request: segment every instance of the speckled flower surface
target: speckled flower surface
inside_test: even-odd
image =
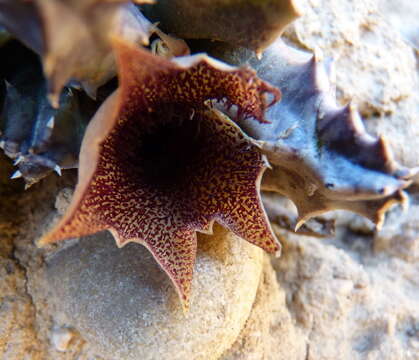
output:
[[[120,89],[106,101],[90,124],[82,146],[79,181],[73,201],[66,215],[52,232],[42,239],[43,243],[90,234],[105,229],[110,229],[120,247],[129,242],[137,242],[146,246],[173,281],[187,309],[196,250],[196,231],[210,233],[215,220],[243,238],[271,252],[279,251],[279,245],[272,232],[260,199],[259,188],[262,175],[267,166],[265,158],[231,119],[209,106],[207,101],[215,99],[237,105],[241,113],[263,121],[263,113],[268,104],[267,94],[277,100],[279,91],[257,78],[252,70],[230,68],[203,55],[181,58],[174,63],[119,41],[115,41],[120,69]]]

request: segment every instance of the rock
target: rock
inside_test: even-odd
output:
[[[10,182],[10,174],[13,170],[10,161],[7,161],[4,155],[0,153],[0,260],[0,359],[26,359],[41,360],[40,346],[37,346],[36,320],[32,301],[26,290],[26,271],[15,257],[15,246],[14,241],[19,231],[18,225],[20,216],[18,202],[18,194],[22,188],[22,184]]]
[[[72,339],[73,339],[74,335],[73,331],[71,329],[65,328],[55,328],[57,329],[53,329],[51,336],[51,341],[56,350],[60,352],[65,352],[68,348]]]
[[[0,357],[2,359],[41,359],[39,349],[36,344],[37,342],[37,337],[35,329],[35,319],[33,309],[33,305],[30,298],[25,291],[25,277],[24,272],[14,261],[0,257]]]
[[[104,359],[114,360],[137,359],[217,359],[235,340],[249,315],[256,293],[262,268],[262,250],[219,228],[214,236],[200,236],[198,254],[193,285],[190,313],[184,315],[176,293],[166,274],[161,270],[149,252],[142,246],[131,243],[121,249],[117,248],[111,234],[104,232],[82,239],[71,247],[62,249],[48,260],[46,271],[53,303],[66,314],[66,324],[75,328]]]
[[[360,1],[324,0],[313,0],[302,3],[303,15],[294,23],[295,39],[298,45],[312,50],[319,49],[327,57],[332,57],[335,64],[337,89],[342,101],[354,100],[360,107],[361,112],[365,114],[394,112],[398,103],[409,97],[414,91],[417,79],[414,70],[416,65],[413,51],[403,40],[398,31],[385,22],[378,12],[377,1],[373,0]]]
[[[286,294],[284,290],[278,283],[276,279],[276,275],[273,269],[268,256],[266,254],[264,264],[264,268],[255,301],[253,305],[252,311],[239,337],[231,348],[223,355],[222,360],[304,360],[306,357],[306,339],[304,334],[295,325],[295,321],[291,316],[286,303]]]
[[[419,7],[415,3],[408,0],[399,0],[395,2],[391,0],[379,0],[379,9],[385,18],[391,25],[399,30],[407,42],[418,49],[419,49]]]
[[[396,209],[387,216],[387,220],[382,230],[375,234],[373,245],[374,247],[374,251],[377,255],[383,252],[389,255],[413,264],[419,262],[419,202],[416,198],[412,198],[413,202],[408,211],[403,211],[400,209]]]
[[[59,216],[63,216],[71,201],[74,191],[72,188],[65,187],[58,192],[55,203],[55,208],[57,209]]]
[[[403,164],[410,167],[415,167],[419,166],[419,132],[417,116],[419,112],[419,98],[418,85],[416,85],[416,89],[412,89],[411,96],[404,101],[399,103],[395,112],[387,116],[383,115],[369,119],[366,124],[369,131],[373,134],[378,135],[380,134],[385,136],[389,142],[394,153],[397,159]],[[411,76],[416,77],[413,71]]]
[[[307,359],[314,360],[322,359],[359,360],[368,358],[385,360],[402,359],[417,360],[419,339],[416,327],[419,322],[419,264],[411,264],[386,255],[378,256],[373,254],[361,256],[354,251],[339,249],[344,244],[337,239],[326,241],[289,235],[284,245],[284,256],[274,262],[280,284],[286,289],[288,307],[299,328],[307,339]]]
[[[333,59],[336,76],[337,95],[343,104],[351,101],[358,106],[361,113],[366,119],[366,127],[374,135],[384,135],[390,143],[397,159],[406,166],[419,166],[419,132],[417,124],[417,115],[419,111],[419,101],[417,63],[413,49],[403,40],[399,30],[390,24],[380,13],[377,0],[354,1],[332,0],[310,0],[301,4],[304,15],[295,22],[287,32],[287,36],[296,46],[311,50],[320,50],[325,56]]]

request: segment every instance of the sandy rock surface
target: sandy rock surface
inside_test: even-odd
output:
[[[76,244],[63,250],[47,260],[46,271],[48,281],[56,307],[65,314],[66,322],[79,330],[80,334],[106,359],[218,359],[224,350],[228,349],[237,337],[248,317],[256,294],[262,267],[262,250],[219,228],[216,236],[200,236],[190,312],[185,315],[181,309],[178,297],[166,274],[161,270],[147,249],[137,244],[130,243],[122,249],[117,248],[111,235],[107,231],[82,239]]]
[[[301,360],[306,359],[307,341],[306,335],[297,327],[295,319],[290,312],[287,306],[285,289],[280,286],[277,280],[275,272],[270,262],[270,258],[266,255],[265,257],[264,268],[256,298],[250,315],[239,337],[231,348],[222,357],[223,360],[256,360],[260,359],[273,360],[286,360],[290,359]]]
[[[383,16],[387,18],[391,25],[397,28],[405,39],[413,46],[419,49],[419,8],[416,3],[408,0],[399,0],[396,2],[392,0],[379,0],[379,9]]]
[[[132,244],[119,251],[106,233],[84,239],[67,241],[57,246],[39,249],[35,242],[64,211],[75,183],[75,172],[67,171],[61,179],[53,175],[23,193],[23,184],[8,179],[13,170],[10,162],[0,155],[0,360],[105,360],[143,359],[301,360],[357,359],[401,360],[419,360],[419,188],[411,188],[411,207],[405,214],[399,209],[392,210],[382,231],[375,233],[369,222],[343,212],[333,214],[339,225],[336,237],[326,239],[297,236],[276,228],[284,246],[282,258],[268,260],[259,249],[222,231],[214,239],[202,235],[194,283],[191,312],[185,317],[180,311],[178,300],[170,284],[150,256],[141,246]],[[419,153],[418,115],[419,110],[418,65],[414,50],[405,43],[400,34],[378,11],[378,0],[308,0],[301,2],[305,15],[288,30],[286,36],[291,43],[306,50],[321,49],[324,55],[335,60],[337,94],[342,104],[351,99],[358,105],[371,132],[386,134],[399,160],[406,165],[418,165]]]
[[[417,115],[419,111],[419,85],[415,52],[403,38],[400,32],[384,14],[380,12],[382,0],[349,1],[339,0],[309,0],[300,2],[304,15],[289,28],[286,35],[296,46],[312,51],[319,50],[327,58],[333,58],[336,77],[336,94],[342,105],[350,101],[357,105],[365,120],[365,125],[373,134],[386,136],[399,160],[407,166],[416,166],[419,158],[419,128],[417,124]],[[409,146],[404,142],[408,139]]]
[[[320,241],[316,239],[292,236],[288,236],[286,242],[286,254],[281,260],[274,263],[280,284],[286,288],[288,307],[307,339],[307,359],[419,359],[419,309],[418,305],[419,293],[419,266],[417,262],[408,262],[392,256],[385,251],[373,251],[373,238],[365,236],[357,239],[357,235],[351,232],[345,232],[340,239]],[[357,241],[364,242],[364,248],[360,247]],[[417,233],[415,242],[419,242]]]

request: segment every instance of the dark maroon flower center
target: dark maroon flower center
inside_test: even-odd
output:
[[[141,112],[124,122],[115,134],[113,141],[120,143],[115,148],[120,150],[114,153],[120,168],[131,181],[136,182],[140,181],[149,187],[163,191],[170,191],[187,185],[189,178],[203,166],[205,157],[203,153],[208,146],[206,139],[207,128],[203,122],[202,112],[181,105],[163,104],[155,112]]]
[[[177,186],[187,179],[196,164],[202,149],[200,142],[202,135],[200,132],[200,119],[184,119],[181,123],[174,124],[170,123],[165,124],[156,128],[150,133],[144,135],[139,146],[138,151],[139,157],[143,159],[143,163],[145,180],[156,187],[166,187]]]

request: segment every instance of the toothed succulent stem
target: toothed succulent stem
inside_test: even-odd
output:
[[[356,107],[352,103],[340,108],[336,103],[334,90],[329,80],[331,68],[318,53],[311,55],[292,48],[279,39],[264,52],[261,59],[247,50],[222,44],[212,45],[212,53],[228,62],[242,65],[247,64],[253,67],[262,79],[280,88],[282,92],[282,101],[267,109],[266,118],[271,124],[256,123],[248,119],[239,120],[239,125],[252,138],[271,163],[272,169],[267,171],[262,182],[262,189],[278,192],[294,201],[299,213],[298,228],[307,220],[324,212],[336,209],[344,209],[363,215],[379,226],[382,224],[385,212],[391,204],[404,201],[403,189],[410,185],[412,177],[417,173],[417,169],[407,169],[395,161],[387,143],[383,137],[375,138],[367,133]],[[234,114],[231,110],[225,108],[226,114]]]

